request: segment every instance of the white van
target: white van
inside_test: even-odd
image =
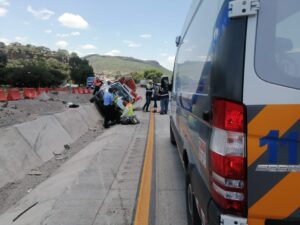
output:
[[[194,0],[182,33],[176,40],[178,47],[173,74],[170,128],[172,143],[176,143],[186,172],[186,194],[189,224],[230,225],[300,225],[300,76],[300,0]]]

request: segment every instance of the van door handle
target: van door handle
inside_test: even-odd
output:
[[[210,122],[211,118],[211,111],[204,111],[202,114],[202,119],[208,122]]]

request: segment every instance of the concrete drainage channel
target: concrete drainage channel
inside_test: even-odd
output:
[[[101,117],[94,105],[86,105],[76,108],[71,108],[64,112],[52,115],[43,116],[35,120],[13,126],[8,128],[0,129],[0,215],[12,204],[18,201],[21,197],[25,195],[38,184],[49,177],[51,173],[69,158],[77,152],[81,150],[83,146],[88,144],[91,140],[97,137],[102,131]]]

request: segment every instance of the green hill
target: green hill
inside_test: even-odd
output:
[[[117,74],[115,73],[127,74],[131,72],[144,72],[145,70],[154,69],[160,70],[163,74],[170,75],[171,71],[168,70],[160,65],[157,61],[147,60],[141,60],[129,57],[113,56],[105,56],[94,54],[96,55],[90,55],[85,57],[89,62],[89,63],[93,68],[96,73],[100,73],[102,72],[110,74]]]

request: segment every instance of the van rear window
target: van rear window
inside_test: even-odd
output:
[[[292,88],[300,89],[300,31],[299,27],[300,15],[300,0],[261,0],[261,8],[259,12],[256,42],[255,65],[256,72],[260,78],[268,82]]]

